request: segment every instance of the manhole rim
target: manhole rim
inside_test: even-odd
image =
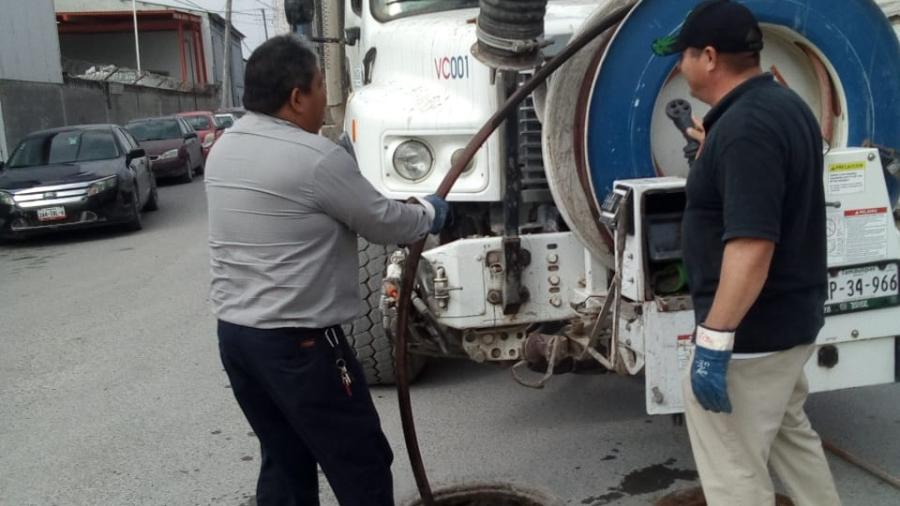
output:
[[[495,494],[509,494],[514,497],[530,501],[543,506],[563,506],[563,501],[546,490],[532,486],[524,486],[513,482],[493,481],[467,481],[442,484],[433,489],[433,495],[436,501],[444,501],[464,498],[466,494],[478,493]],[[399,503],[405,506],[421,506],[421,500],[417,492],[414,492],[409,500]]]
[[[705,505],[706,503],[701,486],[694,486],[675,490],[657,499],[653,503],[654,506],[672,506],[682,504],[701,505]],[[775,506],[794,506],[791,498],[779,492],[775,494]]]

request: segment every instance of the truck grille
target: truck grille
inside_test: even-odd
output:
[[[536,113],[532,96],[528,96],[520,105],[518,111],[518,121],[520,141],[519,146],[519,158],[522,178],[521,193],[521,202],[526,203],[544,203],[553,201],[547,181],[543,164],[541,126]],[[520,85],[530,78],[531,74],[519,74],[519,81]]]

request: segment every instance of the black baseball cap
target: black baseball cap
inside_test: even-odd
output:
[[[763,48],[763,38],[757,19],[747,7],[739,3],[726,0],[707,0],[698,4],[687,17],[678,33],[656,39],[652,45],[653,52],[658,56],[667,56],[681,52],[688,48],[702,48],[710,46],[723,53],[757,52]]]

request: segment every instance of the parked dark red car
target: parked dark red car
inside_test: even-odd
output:
[[[216,120],[213,113],[209,111],[191,111],[177,114],[181,117],[196,131],[201,142],[203,158],[206,159],[210,150],[215,142],[222,134],[224,130]]]
[[[202,173],[205,163],[198,135],[183,118],[174,116],[133,120],[127,124],[126,128],[146,151],[149,157],[153,173],[157,178],[170,177],[179,177],[181,181],[189,183],[195,174]]]

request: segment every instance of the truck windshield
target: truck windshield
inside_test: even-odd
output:
[[[411,16],[420,14],[474,7],[478,6],[478,0],[372,0],[371,5],[373,16],[380,21],[384,22],[403,17]]]

